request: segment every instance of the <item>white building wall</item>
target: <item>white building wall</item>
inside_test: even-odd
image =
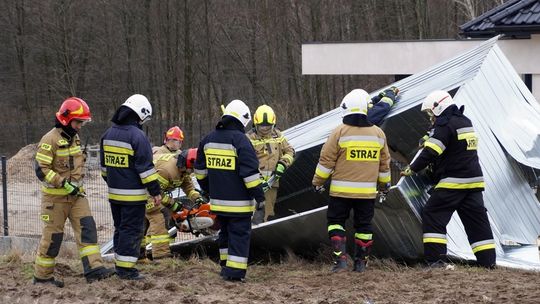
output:
[[[433,65],[448,59],[480,44],[483,40],[446,40],[412,41],[344,43],[318,43],[302,45],[302,73],[306,75],[384,75],[413,74],[421,71]],[[519,74],[533,74],[533,95],[540,102],[540,35],[532,35],[531,39],[516,39],[500,40],[498,44]]]

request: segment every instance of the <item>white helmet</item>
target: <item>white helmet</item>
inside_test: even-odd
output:
[[[370,96],[365,90],[361,89],[354,89],[344,97],[341,103],[342,113],[343,118],[348,115],[356,114],[360,114],[367,115],[368,104],[370,101]]]
[[[246,104],[243,101],[239,100],[233,100],[224,108],[222,117],[226,115],[234,117],[242,123],[245,128],[251,120],[251,117],[250,110]]]
[[[140,119],[142,124],[150,120],[152,113],[152,107],[150,103],[146,97],[140,94],[134,94],[127,99],[122,105],[128,107],[134,111],[138,115]]]
[[[430,110],[434,116],[438,116],[446,109],[451,105],[455,104],[452,98],[448,92],[440,90],[438,90],[430,93],[424,100],[421,107],[421,111],[425,111]]]

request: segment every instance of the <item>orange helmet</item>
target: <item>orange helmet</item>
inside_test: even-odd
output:
[[[70,97],[64,101],[56,114],[56,117],[63,126],[67,126],[73,119],[85,121],[91,121],[91,116],[90,109],[85,101],[79,98],[75,97]]]
[[[198,149],[196,148],[191,148],[181,152],[178,156],[177,165],[177,167],[182,168],[189,169],[193,169],[197,157],[197,153]]]
[[[175,139],[173,140],[183,141],[184,137],[183,132],[178,126],[173,126],[175,127],[172,127],[166,132],[165,137],[165,142],[168,140]]]

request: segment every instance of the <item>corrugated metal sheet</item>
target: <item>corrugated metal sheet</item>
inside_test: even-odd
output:
[[[422,72],[395,83],[402,91],[401,99],[389,114],[383,127],[395,155],[411,160],[417,152],[417,141],[424,133],[428,126],[427,120],[418,108],[422,101],[432,90],[441,89],[456,92],[454,97],[457,103],[465,106],[465,112],[472,120],[480,139],[479,155],[486,180],[485,202],[497,243],[498,264],[524,268],[540,268],[536,246],[536,240],[540,231],[540,209],[538,201],[519,167],[518,162],[531,167],[540,168],[540,150],[538,126],[540,126],[540,108],[502,52],[496,45],[496,37],[465,53]],[[286,173],[280,184],[276,214],[282,218],[254,227],[252,243],[253,248],[266,251],[288,248],[298,253],[314,253],[321,244],[328,244],[325,220],[327,197],[314,194],[311,190],[311,181],[321,148],[330,133],[342,120],[338,108],[285,131],[285,135],[298,152],[296,161]],[[422,175],[399,180],[390,192],[385,203],[378,204],[374,221],[375,233],[375,253],[380,256],[389,256],[400,259],[417,259],[422,254],[420,212],[428,198],[426,191],[429,183]],[[448,227],[449,245],[449,254],[466,259],[474,258],[458,215],[454,215]],[[516,247],[507,247],[508,244],[523,244]]]

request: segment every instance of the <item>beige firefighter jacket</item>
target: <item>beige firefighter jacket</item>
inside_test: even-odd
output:
[[[342,124],[333,130],[321,151],[319,160],[312,183],[316,186],[322,186],[331,175],[330,195],[335,197],[371,199],[376,197],[378,183],[390,183],[390,156],[384,132],[378,126],[359,127]]]
[[[202,196],[195,189],[190,174],[184,171],[180,171],[176,165],[177,161],[176,154],[169,153],[165,154],[154,154],[154,162],[155,168],[158,174],[158,181],[162,190],[161,194],[163,199],[162,203],[165,207],[172,203],[172,199],[165,193],[180,187],[190,200],[193,202]],[[153,198],[149,196],[147,205],[147,209],[150,209],[153,204]]]
[[[43,183],[41,189],[45,195],[50,195],[54,201],[67,201],[68,193],[63,187],[63,180],[65,179],[80,187],[82,192],[82,182],[84,175],[83,171],[85,162],[85,156],[81,149],[81,145],[79,136],[75,135],[71,142],[65,138],[60,134],[63,132],[61,128],[53,128],[41,138],[35,158],[36,162],[36,172],[38,177]]]
[[[286,169],[293,163],[295,152],[291,145],[287,141],[280,131],[274,128],[271,134],[263,137],[256,132],[255,129],[250,130],[247,134],[255,150],[259,163],[259,169],[264,180],[268,180],[275,170],[278,163],[282,163]],[[279,183],[277,181],[273,183],[273,187],[279,187]]]
[[[152,147],[152,151],[154,155],[163,154],[179,154],[179,151],[173,151],[169,150],[167,146],[164,144],[161,146],[156,146]]]

